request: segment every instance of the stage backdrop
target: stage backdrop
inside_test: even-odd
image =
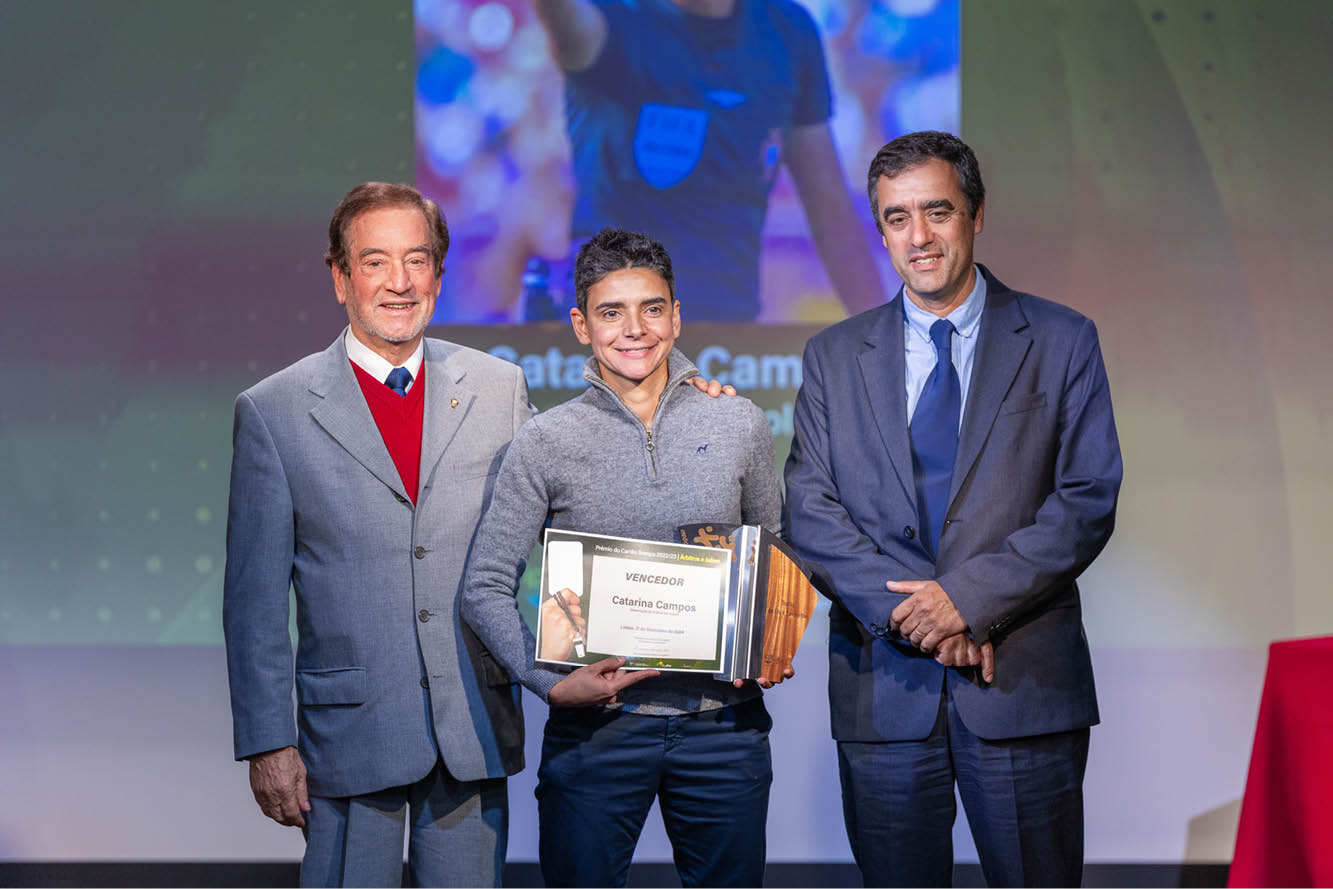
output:
[[[361,179],[416,180],[441,198],[457,232],[436,332],[521,361],[541,407],[573,395],[567,374],[580,349],[559,322],[479,327],[474,322],[539,320],[524,305],[564,307],[579,182],[561,106],[562,84],[526,2],[321,3],[21,2],[0,11],[0,101],[4,346],[0,356],[0,745],[0,860],[281,859],[300,855],[300,835],[265,821],[250,801],[244,766],[233,763],[219,619],[232,399],[241,388],[333,340],[344,324],[321,259],[328,216],[339,196]],[[877,139],[924,125],[958,128],[979,154],[991,197],[977,255],[1010,285],[1067,302],[1098,321],[1111,380],[1127,469],[1117,534],[1082,586],[1105,721],[1094,730],[1087,782],[1087,859],[1097,862],[1228,860],[1269,639],[1333,631],[1325,541],[1333,530],[1333,358],[1324,343],[1333,321],[1325,208],[1333,206],[1330,14],[1324,3],[999,3],[810,0],[833,100],[827,121],[841,170],[825,165],[821,188],[847,190],[863,247],[875,249],[859,184]],[[848,306],[806,222],[811,200],[788,176],[780,137],[763,203],[754,319],[768,327],[708,320],[683,291],[686,352],[764,406],[784,452],[803,339]],[[773,861],[847,861],[824,697],[823,609],[797,659],[798,678],[769,695],[776,768],[769,847]],[[532,767],[512,782],[512,860],[536,858]],[[638,848],[641,861],[670,858],[657,820]],[[542,707],[529,698],[530,762],[536,763]],[[959,858],[976,857],[961,817],[956,833]],[[871,263],[886,290],[894,285],[881,251]],[[666,175],[651,156],[638,173]]]

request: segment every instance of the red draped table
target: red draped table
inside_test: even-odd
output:
[[[1231,887],[1333,887],[1333,636],[1272,643],[1229,880]]]

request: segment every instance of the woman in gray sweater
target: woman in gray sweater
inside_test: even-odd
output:
[[[513,676],[552,704],[545,732],[538,787],[541,867],[547,886],[624,886],[635,845],[654,798],[658,800],[683,885],[761,885],[764,867],[766,811],[772,774],[768,738],[771,722],[755,682],[724,683],[700,674],[625,673],[614,658],[564,675],[535,665],[533,637],[517,611],[515,597],[524,564],[544,526],[610,536],[678,542],[677,525],[697,522],[760,524],[777,533],[781,507],[770,429],[761,409],[745,399],[711,398],[686,382],[698,371],[674,346],[681,324],[669,257],[659,243],[641,235],[606,228],[583,247],[575,265],[577,308],[570,311],[576,337],[593,351],[585,369],[586,392],[524,423],[507,451],[471,556],[462,605],[463,617]],[[573,630],[570,619],[544,602],[542,638]]]

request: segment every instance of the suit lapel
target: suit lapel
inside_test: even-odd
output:
[[[976,461],[994,423],[1001,403],[1008,392],[1032,344],[1031,338],[1022,333],[1029,324],[1015,298],[1015,293],[987,273],[987,298],[971,378],[949,497],[950,505]]]
[[[441,341],[427,339],[425,345],[425,365],[427,369],[420,475],[422,488],[430,482],[434,470],[455,435],[475,398],[475,394],[466,384],[465,371],[453,365],[449,359],[454,347]]]
[[[407,499],[402,481],[375,422],[347,355],[342,335],[320,356],[319,366],[311,382],[310,391],[323,399],[311,410],[311,416],[355,459],[373,475],[403,498]]]
[[[912,466],[912,455],[906,415],[904,339],[901,300],[903,296],[900,288],[899,295],[880,310],[857,355],[867,396],[882,441],[908,501],[916,509]]]

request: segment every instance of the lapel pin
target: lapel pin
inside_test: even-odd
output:
[[[450,398],[450,408],[457,408],[459,404],[459,400],[456,398]]]

